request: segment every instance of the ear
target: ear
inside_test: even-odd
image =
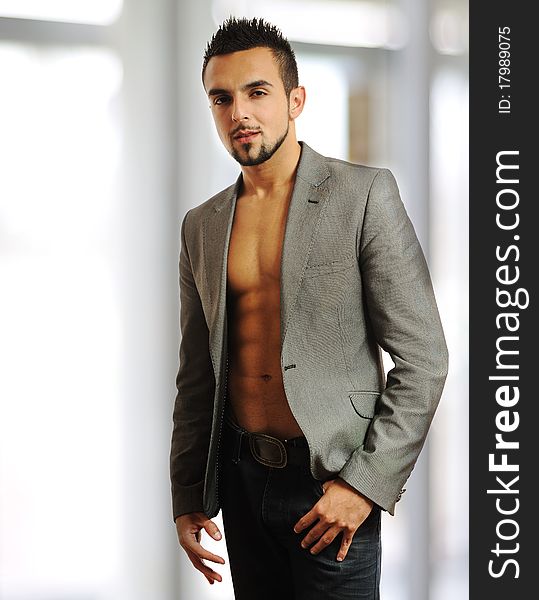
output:
[[[305,104],[306,96],[305,88],[303,86],[299,86],[291,90],[289,98],[289,116],[291,120],[296,119],[301,113]]]

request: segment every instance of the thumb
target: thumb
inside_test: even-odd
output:
[[[204,528],[207,533],[213,538],[217,540],[220,540],[222,536],[217,525],[213,522],[214,521],[208,520],[204,523]]]

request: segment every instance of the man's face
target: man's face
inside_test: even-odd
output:
[[[277,64],[270,49],[266,48],[253,48],[253,49],[212,57],[207,65],[204,77],[204,85],[209,98],[212,113],[219,137],[230,154],[243,166],[252,166],[260,164],[271,158],[285,140],[289,129],[289,105]]]

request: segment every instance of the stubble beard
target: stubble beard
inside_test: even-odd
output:
[[[231,154],[236,161],[242,166],[255,166],[263,163],[270,159],[285,141],[289,131],[289,125],[287,122],[287,128],[283,135],[271,146],[269,146],[263,143],[257,155],[253,157],[242,157],[237,150],[233,147],[231,151]],[[251,143],[242,144],[244,152],[248,153],[252,145]]]

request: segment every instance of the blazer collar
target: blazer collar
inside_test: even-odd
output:
[[[326,162],[326,158],[315,151],[303,141],[299,141],[301,148],[301,152],[296,175],[296,186],[297,184],[297,179],[301,179],[313,186],[315,188],[325,181],[330,175]],[[243,180],[241,171],[235,183],[221,193],[215,203],[213,208],[217,212],[228,206],[229,209],[235,208],[235,202]],[[231,208],[230,203],[234,204]]]
[[[300,159],[298,164],[297,177],[302,179],[315,187],[317,187],[331,175],[327,166],[327,158],[316,152],[304,142],[300,141],[299,143],[302,148]]]

